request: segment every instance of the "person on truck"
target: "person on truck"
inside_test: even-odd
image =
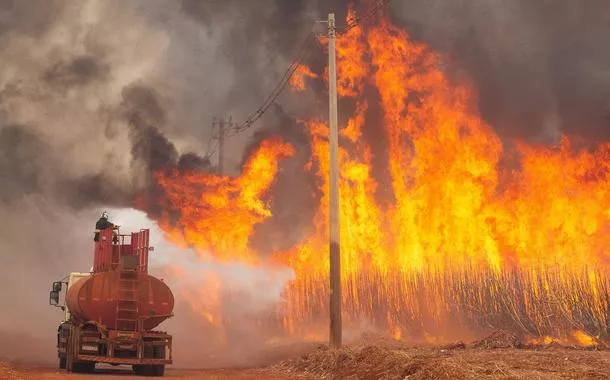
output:
[[[94,240],[96,242],[98,242],[100,233],[102,230],[110,228],[115,229],[119,226],[112,223],[108,220],[108,212],[104,211],[101,216],[99,220],[96,222]],[[113,242],[116,244],[118,241],[118,236],[115,234],[113,234]]]

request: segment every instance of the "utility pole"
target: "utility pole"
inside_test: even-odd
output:
[[[330,344],[331,348],[340,348],[342,344],[341,289],[340,252],[339,194],[338,137],[337,94],[336,61],[336,54],[335,37],[336,39],[335,15],[332,13],[328,15],[329,61],[329,120],[330,136],[329,140],[330,150],[330,226],[330,339]]]
[[[221,119],[219,126],[219,135],[218,139],[219,143],[218,162],[218,172],[220,176],[224,175],[224,140],[226,132],[225,127],[226,125],[224,119]],[[228,126],[230,127],[232,122],[232,118],[230,116],[229,119]]]
[[[213,132],[214,138],[218,140],[218,164],[217,173],[222,176],[224,173],[224,142],[227,131],[227,127],[233,127],[232,118],[230,115],[228,123],[224,118],[218,119],[214,118],[213,123]]]

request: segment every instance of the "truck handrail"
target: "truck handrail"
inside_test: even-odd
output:
[[[111,229],[106,229],[99,232],[99,241],[95,243],[94,264],[94,272],[121,269],[123,256],[131,256],[136,258],[137,262],[134,269],[139,272],[148,273],[148,256],[151,249],[149,245],[149,235],[150,231],[147,229],[142,229],[129,235],[117,233]]]
[[[137,319],[144,320],[156,318],[170,318],[174,316],[174,313],[169,313],[171,314],[161,314],[146,316],[141,316]]]

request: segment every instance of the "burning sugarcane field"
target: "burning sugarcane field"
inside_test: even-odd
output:
[[[0,212],[0,243],[3,312],[0,317],[0,379],[114,378],[124,376],[211,379],[606,379],[610,377],[610,57],[610,5],[604,2],[391,0],[132,1],[0,0]]]

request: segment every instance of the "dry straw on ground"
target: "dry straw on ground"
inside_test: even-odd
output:
[[[417,380],[432,379],[440,380],[459,379],[467,380],[482,379],[610,379],[610,352],[604,351],[562,348],[552,345],[547,348],[535,349],[521,349],[527,346],[514,335],[506,332],[497,332],[468,346],[462,343],[458,343],[440,348],[410,348],[379,344],[366,346],[357,345],[338,350],[330,350],[326,347],[320,347],[314,351],[283,362],[273,368],[278,371],[290,374],[312,375],[324,379],[382,379],[386,380],[401,379]]]

